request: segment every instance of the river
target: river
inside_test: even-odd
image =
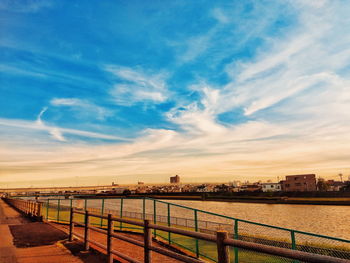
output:
[[[309,205],[270,204],[224,202],[206,201],[172,201],[170,202],[194,208],[208,211],[228,216],[271,225],[319,234],[327,235],[350,240],[350,206]]]

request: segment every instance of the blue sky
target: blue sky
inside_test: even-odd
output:
[[[13,1],[5,0],[0,3],[0,146],[1,162],[0,183],[7,184],[91,184],[112,182],[131,183],[140,180],[147,182],[167,182],[170,175],[179,174],[188,181],[264,180],[293,173],[310,172],[329,178],[339,173],[350,174],[349,157],[350,111],[349,70],[350,47],[349,6],[343,1],[91,1],[87,2],[42,0]]]

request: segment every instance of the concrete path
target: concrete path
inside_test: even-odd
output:
[[[113,249],[120,252],[141,262],[143,262],[144,257],[143,256],[144,251],[142,247],[137,246],[128,242],[123,241],[119,239],[113,238]],[[151,252],[152,256],[152,263],[177,263],[182,261],[177,260],[155,252]],[[106,235],[92,230],[90,232],[90,239],[95,241],[106,246]],[[67,225],[58,224],[54,223],[50,223],[50,224],[67,233],[69,232],[69,226]],[[135,234],[117,233],[140,241],[143,241],[143,236]],[[82,235],[84,235],[83,228],[79,227],[75,227],[75,233]],[[115,259],[122,263],[126,263],[129,262],[117,256],[114,256],[114,260]],[[92,243],[90,246],[99,251],[106,253],[106,252],[94,245]],[[155,246],[165,248],[154,241],[153,244]]]
[[[30,223],[16,211],[0,199],[0,263],[63,263],[61,262],[70,263],[83,263],[80,259],[72,255],[67,249],[62,246],[54,245],[41,246],[24,248],[16,248],[13,244],[13,237],[9,228],[10,225],[16,225]]]

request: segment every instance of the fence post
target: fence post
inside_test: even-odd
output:
[[[234,226],[234,239],[239,239],[238,228],[238,221],[239,220],[235,219]],[[239,261],[239,251],[237,247],[234,247],[235,263],[238,263]]]
[[[114,230],[114,221],[112,219],[112,214],[108,214],[108,223],[107,240],[107,251],[108,263],[113,263],[113,254],[111,252],[113,244],[113,239],[112,234]]]
[[[170,211],[170,203],[168,203],[167,206],[167,214],[168,220],[167,219],[168,223],[167,221],[169,227],[171,226],[171,222]],[[168,232],[168,241],[170,245],[171,243],[171,234],[172,233]]]
[[[73,199],[70,199],[70,209],[74,208],[73,207]]]
[[[295,233],[292,229],[291,232],[291,244],[292,242],[291,246],[292,244],[292,249],[295,250],[296,248],[295,237]]]
[[[144,220],[144,263],[150,263],[151,261],[151,252],[150,248],[152,244],[152,235],[151,230],[149,227],[149,220]]]
[[[37,202],[38,206],[37,217],[39,221],[43,221],[43,211],[42,206],[43,208],[43,202]]]
[[[101,214],[102,217],[104,213],[104,211],[105,199],[102,199]],[[101,218],[100,223],[100,227],[104,226],[103,225],[103,218]]]
[[[197,210],[194,210],[194,217],[195,231],[198,232],[198,219]],[[199,255],[199,243],[198,239],[194,240],[197,242],[195,242],[196,248],[196,256],[198,259]]]
[[[89,227],[89,222],[90,220],[89,213],[86,209],[85,213],[85,217],[84,234],[84,250],[87,251],[89,250],[89,237],[90,239],[89,234],[90,234]]]
[[[153,202],[153,207],[154,205],[153,209],[154,207],[153,211],[154,209],[153,214],[153,220],[155,225],[157,220],[156,219],[156,201],[154,198]],[[156,239],[156,229],[154,229],[153,234],[154,232],[154,236]]]
[[[228,234],[227,231],[224,231],[220,230],[222,231],[217,231],[216,235],[217,237],[217,246],[218,262],[221,263],[229,263],[229,251],[228,246],[225,245],[224,240],[228,238]]]
[[[146,212],[145,214],[146,210],[146,200],[144,196],[143,199],[143,220],[147,219],[146,218]]]
[[[60,199],[58,199],[57,213],[57,222],[59,222],[60,214]]]
[[[72,242],[73,240],[74,225],[73,221],[74,215],[73,209],[71,206],[70,213],[70,221],[69,236],[69,241]]]
[[[46,219],[48,222],[49,214],[49,203],[50,199],[47,199],[47,204],[46,215]]]
[[[295,235],[295,231],[292,230],[290,231],[291,235],[291,242],[292,250],[296,250],[296,246]],[[300,261],[295,260],[291,261],[294,263],[298,263]]]
[[[124,217],[123,216],[123,200],[125,199],[121,198],[120,201],[120,218]],[[120,222],[120,230],[122,230],[123,226],[122,227],[122,222]]]
[[[33,216],[33,212],[32,211],[33,209],[32,210],[33,207],[32,203],[33,204],[30,200],[29,202],[29,216],[32,217]]]

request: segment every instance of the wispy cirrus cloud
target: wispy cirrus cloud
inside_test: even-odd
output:
[[[146,102],[159,103],[163,102],[167,99],[169,95],[169,91],[167,89],[165,80],[167,75],[163,74],[152,74],[146,73],[141,70],[137,70],[125,67],[118,66],[112,65],[105,66],[105,70],[113,75],[115,83],[109,93],[113,96],[115,103],[122,105],[131,105],[135,103],[142,102]]]
[[[103,107],[97,105],[84,99],[72,98],[55,98],[50,101],[50,104],[56,107],[67,107],[72,109],[76,113],[78,117],[85,117],[92,118],[96,117],[99,120],[104,120],[108,117],[112,116],[113,112],[110,110]]]
[[[47,124],[41,119],[47,108],[44,108],[39,114],[36,121],[30,121],[24,120],[10,119],[0,118],[0,126],[11,127],[19,129],[27,129],[41,131],[47,131],[54,139],[62,142],[67,141],[63,134],[74,135],[82,137],[100,139],[116,141],[130,141],[130,139],[111,135],[93,132],[75,129],[65,128]]]

